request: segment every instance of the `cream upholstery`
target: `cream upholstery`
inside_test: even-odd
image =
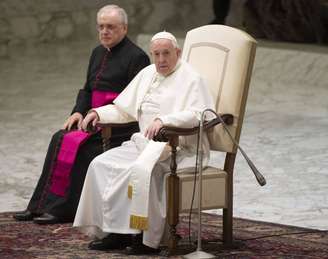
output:
[[[203,180],[202,205],[203,210],[206,210],[220,208],[224,208],[227,206],[226,193],[226,182],[227,174],[225,171],[217,169],[218,168],[209,167],[204,170],[203,176]],[[179,212],[188,212],[190,209],[192,198],[194,182],[194,173],[190,171],[188,172],[181,172],[177,171],[180,179],[179,184],[179,191],[181,195],[179,197]],[[197,209],[198,191],[198,187],[196,184],[195,195],[195,199],[193,203],[193,209]]]
[[[248,88],[255,54],[256,42],[253,38],[243,31],[231,27],[220,25],[208,25],[188,31],[184,44],[182,58],[188,61],[200,73],[205,77],[213,95],[218,113],[231,113],[234,117],[234,124],[228,128],[238,142],[239,139],[247,96]],[[217,126],[209,135],[212,149],[222,151],[236,153],[236,148],[227,135],[227,133],[223,131],[222,126]]]
[[[214,97],[217,113],[229,113],[234,115],[234,121],[233,125],[228,127],[233,136],[238,140],[240,135],[241,127],[244,115],[249,83],[252,70],[253,62],[255,56],[256,42],[253,38],[246,33],[237,29],[221,25],[208,25],[188,31],[183,49],[182,58],[188,61],[206,80]],[[202,203],[203,209],[223,208],[227,208],[227,172],[220,169],[210,167],[203,170],[203,194]],[[183,172],[177,172],[180,179],[179,184],[179,210],[182,212],[190,209],[194,178],[192,172],[187,173],[185,169]],[[218,125],[209,135],[211,143],[211,149],[216,150],[235,153],[236,149],[221,125]],[[198,202],[194,202],[193,208],[196,208]],[[197,201],[197,195],[194,200]]]
[[[227,198],[227,174],[224,170],[212,167],[208,167],[203,170],[202,183],[202,210],[216,209],[221,208],[226,208],[228,203]],[[192,196],[194,185],[194,171],[192,170],[188,171],[184,170],[183,172],[177,171],[179,179],[179,212],[188,212],[190,209],[192,200]],[[198,183],[195,186],[195,194],[193,204],[193,210],[198,209]]]

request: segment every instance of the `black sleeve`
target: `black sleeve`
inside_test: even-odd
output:
[[[95,51],[94,49],[90,57],[88,66],[87,75],[86,81],[84,85],[84,88],[79,90],[76,100],[76,103],[71,113],[72,114],[76,112],[80,113],[84,116],[89,110],[91,107],[91,67],[94,62],[95,58]]]
[[[149,58],[146,53],[141,52],[134,58],[133,58],[129,65],[128,76],[128,82],[130,82],[142,69],[150,64],[150,62]]]

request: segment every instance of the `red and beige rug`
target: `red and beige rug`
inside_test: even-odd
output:
[[[235,243],[233,248],[224,248],[221,241],[222,225],[220,216],[207,214],[203,214],[202,241],[202,247],[204,251],[214,254],[218,258],[319,258],[328,258],[328,231],[323,231],[242,219],[234,218],[234,235]],[[88,250],[87,245],[92,240],[71,227],[71,224],[59,224],[43,226],[37,225],[30,222],[18,222],[12,219],[12,213],[0,213],[0,259],[57,258],[70,259],[91,258],[166,258],[160,255],[148,256],[129,256],[125,255],[120,251],[111,251],[105,252]],[[190,245],[188,235],[188,215],[182,215],[180,219],[180,223],[178,227],[178,233],[183,237],[179,244],[178,255],[169,258],[181,258],[182,255],[195,251],[196,247],[195,244]],[[196,240],[196,227],[197,223],[195,215],[193,216],[192,229],[192,240]]]

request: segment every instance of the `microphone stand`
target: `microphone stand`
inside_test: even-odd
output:
[[[202,251],[201,244],[201,226],[202,196],[202,182],[203,152],[202,141],[203,133],[204,115],[207,110],[204,110],[201,115],[200,128],[199,146],[200,148],[199,162],[198,177],[198,191],[199,189],[198,196],[198,232],[197,249],[196,251],[183,256],[183,258],[190,259],[206,259],[215,258],[215,256],[209,253]]]
[[[197,250],[194,252],[183,256],[183,258],[190,259],[200,259],[215,258],[215,256],[211,254],[202,251],[201,244],[201,224],[202,192],[202,174],[203,150],[202,143],[203,131],[205,112],[209,111],[213,113],[220,121],[224,129],[228,134],[229,137],[236,146],[243,156],[253,173],[256,179],[261,186],[263,186],[267,183],[264,177],[259,171],[250,159],[231,134],[221,116],[211,109],[206,109],[201,113],[200,130],[200,136],[199,141],[200,145],[199,146],[200,148],[198,176],[198,188],[199,192],[198,199],[198,233]]]

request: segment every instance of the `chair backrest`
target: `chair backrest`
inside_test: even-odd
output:
[[[206,25],[189,31],[186,36],[183,49],[182,58],[192,65],[206,80],[214,99],[215,107],[217,113],[229,113],[234,115],[234,124],[228,127],[230,131],[238,143],[240,135],[248,92],[248,89],[251,76],[256,49],[256,41],[248,34],[238,29],[222,25]],[[213,131],[209,132],[209,137],[211,145],[211,149],[227,152],[236,153],[237,149],[221,126],[216,126]]]

